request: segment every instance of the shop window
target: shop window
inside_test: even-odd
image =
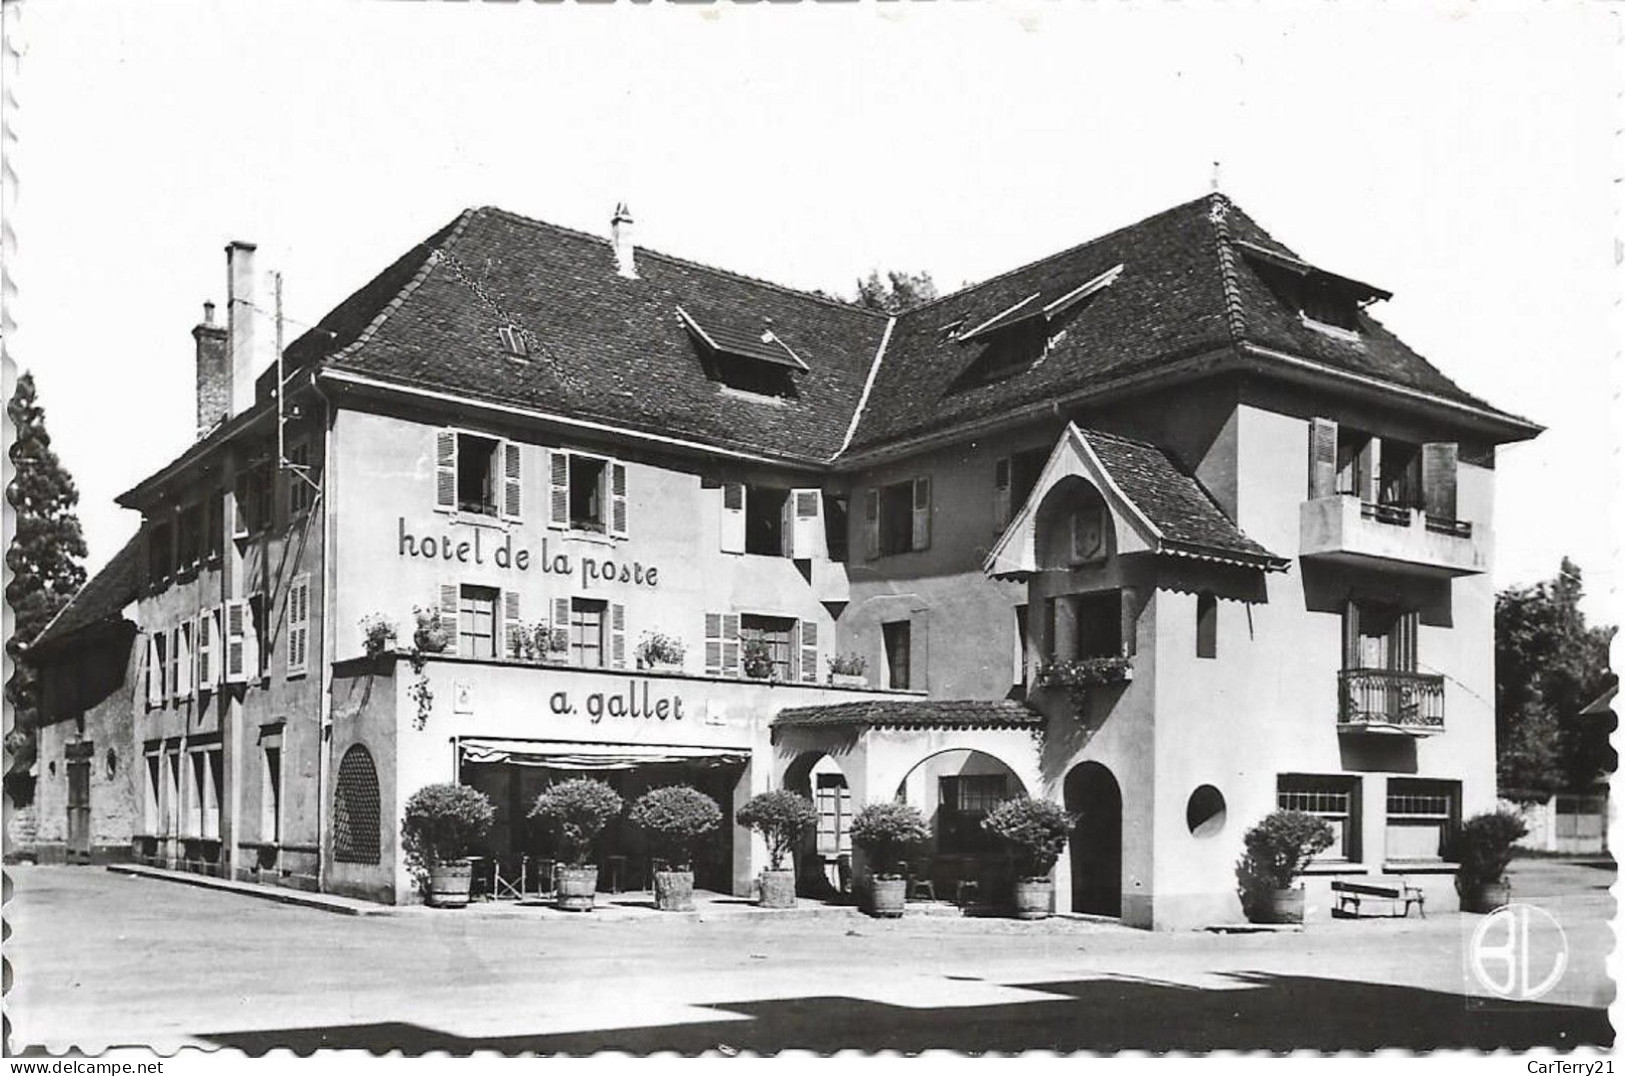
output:
[[[887,686],[893,689],[904,690],[910,688],[910,623],[906,620],[887,622],[881,624],[886,665],[885,669]]]
[[[282,752],[280,738],[275,742],[262,745],[262,755],[260,831],[261,840],[270,843],[281,843]]]
[[[1459,819],[1460,782],[1391,778],[1387,782],[1385,855],[1388,860],[1415,860],[1438,861],[1445,858]]]
[[[748,657],[754,649],[753,642],[764,648],[765,660],[770,666],[769,678],[781,682],[793,681],[794,642],[793,637],[796,630],[795,619],[745,614],[741,616],[739,634],[743,651]],[[752,670],[746,668],[746,674],[751,675]]]
[[[1198,658],[1211,659],[1216,657],[1217,621],[1217,597],[1209,592],[1197,595],[1196,616],[1196,654]]]
[[[1316,775],[1284,774],[1277,778],[1277,806],[1282,809],[1300,811],[1319,817],[1332,827],[1334,842],[1317,858],[1317,862],[1356,861],[1360,860],[1358,812],[1359,778],[1336,775]]]
[[[491,658],[498,656],[497,608],[500,592],[494,588],[464,585],[459,590],[457,654],[466,657]]]
[[[865,526],[867,551],[870,558],[928,549],[930,544],[930,528],[932,503],[930,478],[920,477],[912,480],[867,490],[865,497]]]
[[[336,779],[333,821],[334,859],[340,862],[374,865],[380,863],[381,839],[381,814],[379,785],[372,757],[365,747],[356,743],[348,748],[342,758]]]
[[[579,667],[592,668],[603,668],[606,663],[605,633],[608,604],[603,600],[575,598],[570,600],[570,619],[569,623],[571,664]]]
[[[982,821],[1001,803],[1008,798],[1008,782],[1005,774],[984,774],[939,777],[939,800],[937,842],[939,853],[969,853],[989,851],[995,848],[997,842],[982,826]]]
[[[1122,599],[1120,590],[1111,590],[1084,594],[1068,595],[1051,600],[1052,646],[1051,658],[1057,661],[1077,660],[1089,658],[1122,656]]]

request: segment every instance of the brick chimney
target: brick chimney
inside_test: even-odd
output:
[[[627,279],[636,279],[635,248],[632,233],[633,219],[626,204],[622,202],[617,205],[612,221],[612,244],[617,271],[620,276]]]
[[[228,417],[231,409],[232,375],[226,329],[214,322],[215,306],[214,302],[204,302],[204,320],[192,330],[196,354],[197,434],[200,439]]]
[[[229,370],[229,418],[250,409],[255,399],[255,372],[260,364],[256,328],[261,317],[255,308],[256,298],[254,258],[255,244],[234,240],[226,246],[228,281],[227,337]]]

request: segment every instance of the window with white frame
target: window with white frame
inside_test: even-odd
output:
[[[1277,805],[1280,809],[1298,811],[1315,816],[1327,822],[1333,832],[1333,843],[1316,858],[1316,862],[1356,861],[1360,859],[1358,814],[1359,802],[1359,777],[1335,775],[1281,774],[1277,782]]]
[[[1388,778],[1386,795],[1385,857],[1390,860],[1438,861],[1444,859],[1459,819],[1460,782],[1404,778]]]

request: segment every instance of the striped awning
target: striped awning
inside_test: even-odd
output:
[[[476,764],[506,764],[566,770],[624,770],[653,764],[672,763],[706,766],[742,765],[750,760],[750,749],[675,745],[608,744],[601,743],[465,738],[458,741],[461,762]]]

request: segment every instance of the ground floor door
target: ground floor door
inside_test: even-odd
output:
[[[70,759],[66,764],[67,784],[66,843],[69,862],[89,862],[91,848],[90,759]]]
[[[1120,787],[1110,771],[1098,763],[1086,762],[1075,767],[1067,776],[1064,787],[1065,806],[1077,819],[1069,844],[1074,911],[1109,916],[1120,916],[1121,908],[1122,808]]]

